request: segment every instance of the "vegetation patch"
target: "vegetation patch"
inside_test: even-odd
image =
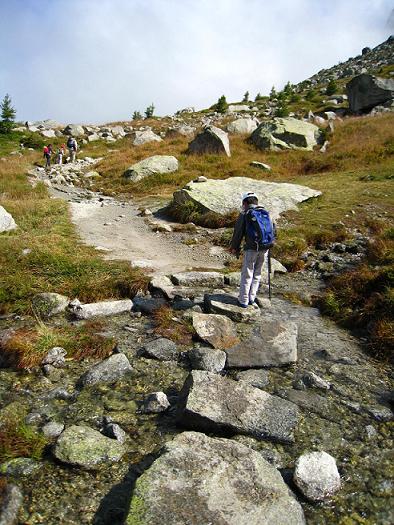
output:
[[[100,333],[105,328],[102,323],[95,321],[78,326],[50,327],[41,322],[35,328],[22,328],[15,331],[0,348],[1,356],[9,367],[20,369],[27,369],[39,366],[48,351],[52,348],[57,346],[66,349],[67,357],[78,361],[88,358],[104,359],[111,354],[116,344],[115,340]]]
[[[355,270],[345,272],[331,279],[323,297],[318,303],[322,312],[333,318],[345,327],[365,330],[369,337],[369,346],[374,355],[385,360],[394,360],[394,242],[391,228],[380,232],[379,237],[369,244],[365,261]],[[379,229],[379,222],[374,226]]]
[[[215,229],[233,226],[238,216],[238,212],[236,211],[221,215],[211,211],[208,212],[203,210],[197,203],[191,200],[189,200],[181,204],[175,203],[173,200],[167,208],[168,214],[175,220],[184,224],[193,223],[203,227]]]
[[[35,429],[15,419],[9,421],[2,426],[0,430],[0,463],[18,457],[24,457],[38,460],[42,457],[47,441],[43,435],[38,433]]]
[[[154,311],[153,317],[154,325],[154,330],[156,334],[167,338],[184,345],[190,344],[195,334],[195,331],[191,323],[183,319],[179,319],[172,308],[164,306]]]

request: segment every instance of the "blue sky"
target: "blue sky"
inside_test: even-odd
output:
[[[273,84],[280,89],[287,80],[298,82],[325,68],[358,54],[364,46],[373,47],[387,38],[394,30],[387,22],[394,5],[393,0],[97,0],[0,0],[0,98],[9,93],[17,110],[17,118],[23,120],[52,118],[64,123],[73,122],[95,123],[129,118],[134,110],[142,111],[153,101],[158,115],[170,114],[183,107],[190,106],[201,108],[211,105],[224,93],[230,101],[240,100],[244,92],[267,94]]]

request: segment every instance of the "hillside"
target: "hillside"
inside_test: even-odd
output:
[[[183,523],[266,523],[267,514],[279,525],[361,525],[392,523],[391,492],[392,405],[394,217],[394,115],[390,89],[382,89],[387,99],[366,114],[351,114],[344,88],[354,76],[366,72],[392,79],[394,39],[390,37],[385,43],[299,83],[252,102],[235,102],[219,112],[217,106],[197,112],[190,108],[167,116],[101,125],[61,125],[53,121],[20,125],[0,137],[0,223],[5,228],[0,237],[0,505],[17,523],[89,523],[100,525]],[[241,308],[237,302],[241,262],[227,252],[241,196],[253,184],[264,190],[277,219],[278,239],[272,251],[272,300],[268,299],[268,268],[264,265],[258,304]],[[56,152],[71,134],[78,142],[77,161],[55,164]],[[50,141],[53,145],[52,165],[45,168],[41,148]],[[225,193],[226,182],[238,180],[243,189],[235,195]],[[211,207],[192,193],[192,187],[213,200]],[[205,189],[220,179],[222,190]]]

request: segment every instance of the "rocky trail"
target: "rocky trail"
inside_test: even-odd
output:
[[[83,323],[96,314],[105,320],[105,335],[116,338],[116,351],[105,360],[67,361],[60,349],[50,351],[38,369],[22,373],[6,369],[0,369],[0,426],[9,413],[26,413],[25,421],[47,437],[48,443],[43,459],[17,458],[0,465],[17,490],[6,500],[14,504],[19,523],[38,524],[205,524],[333,524],[352,525],[357,523],[390,525],[394,520],[390,499],[393,488],[392,465],[392,374],[387,366],[370,359],[361,341],[322,316],[317,309],[289,302],[281,294],[295,290],[305,295],[318,293],[323,283],[308,274],[274,275],[272,301],[268,300],[264,284],[260,292],[261,308],[236,306],[237,274],[226,275],[212,271],[184,271],[191,267],[219,268],[224,263],[219,253],[209,255],[209,237],[200,247],[182,245],[182,232],[153,232],[134,204],[117,202],[74,186],[50,182],[53,195],[69,200],[73,218],[84,241],[105,251],[107,257],[144,262],[155,270],[149,293],[127,301],[89,305],[64,303],[53,323]],[[156,333],[151,313],[164,303],[174,309],[173,327],[186,323],[196,331],[192,341],[176,343]],[[12,328],[12,320],[2,320],[2,328]]]

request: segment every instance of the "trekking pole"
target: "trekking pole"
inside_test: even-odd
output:
[[[271,300],[271,258],[270,249],[268,249],[268,255],[267,259],[268,265],[267,263],[268,271],[268,284],[269,300]]]

